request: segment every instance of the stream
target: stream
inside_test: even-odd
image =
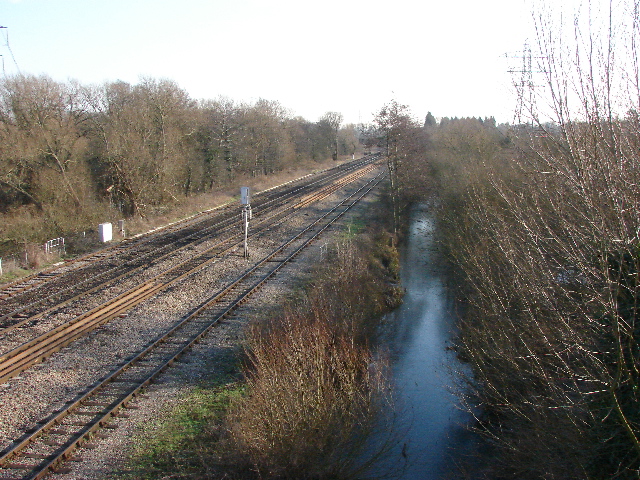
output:
[[[447,349],[454,334],[453,303],[446,290],[443,275],[435,268],[434,221],[426,204],[415,206],[411,214],[410,230],[401,256],[401,280],[406,292],[402,306],[389,314],[387,320],[393,327],[389,342],[394,380],[394,390],[396,405],[396,420],[399,426],[399,433],[392,450],[384,460],[380,471],[391,471],[404,480],[427,480],[447,478],[468,478],[462,471],[467,454],[474,450],[474,436],[464,426],[471,421],[471,415],[458,407],[458,400],[454,392],[460,380],[456,373],[462,370],[468,373],[467,366],[460,363],[454,351]]]

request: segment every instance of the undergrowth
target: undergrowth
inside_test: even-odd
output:
[[[204,387],[199,387],[190,392],[166,418],[149,429],[149,440],[134,453],[127,467],[117,474],[117,478],[136,480],[150,480],[164,478],[204,478],[220,472],[221,462],[215,446],[219,443],[223,435],[222,424],[227,409],[234,398],[241,396],[245,388],[242,383],[233,382],[224,385]]]
[[[387,362],[371,348],[380,315],[400,302],[401,290],[398,284],[398,260],[394,239],[375,221],[366,228],[361,221],[328,250],[324,261],[300,293],[292,294],[279,311],[268,318],[254,318],[248,331],[242,357],[241,381],[219,383],[210,388],[198,387],[153,430],[153,439],[138,450],[127,468],[126,478],[151,480],[163,478],[310,479],[364,478],[367,470],[391,445],[393,432],[374,445],[368,440],[374,431],[389,431],[391,404]]]

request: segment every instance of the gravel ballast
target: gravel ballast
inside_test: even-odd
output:
[[[238,252],[212,264],[181,282],[73,343],[47,360],[0,386],[0,449],[5,448],[32,425],[77,396],[91,383],[108,374],[122,359],[132,355],[175,323],[191,309],[210,296],[248,267],[248,262]],[[172,409],[213,369],[218,359],[222,361],[238,349],[249,318],[266,309],[277,308],[280,300],[296,285],[308,278],[314,264],[321,260],[323,245],[340,232],[340,224],[344,225],[376,202],[376,193],[372,192],[354,209],[323,235],[320,242],[315,242],[237,310],[232,318],[224,321],[175,366],[166,372],[134,404],[136,409],[127,409],[128,418],[117,418],[117,429],[100,432],[104,437],[91,442],[91,448],[80,449],[75,457],[82,460],[67,463],[71,473],[54,474],[50,477],[62,480],[79,479],[102,479],[118,469],[140,442],[147,426],[155,422]],[[339,194],[334,194],[321,202],[301,211],[278,228],[278,234],[263,235],[251,244],[251,258],[261,258],[274,249],[279,241],[309,222],[314,215],[339,201]]]

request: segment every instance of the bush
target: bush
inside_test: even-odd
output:
[[[369,436],[378,423],[379,415],[388,404],[384,364],[374,359],[370,351],[364,346],[356,344],[347,330],[336,330],[333,319],[326,317],[318,307],[305,318],[290,312],[263,328],[255,328],[251,331],[247,355],[249,360],[247,384],[250,394],[234,406],[230,415],[230,430],[237,447],[258,470],[263,478],[294,478],[298,479],[345,478],[352,477],[367,467],[371,459],[364,456]]]
[[[358,243],[349,239],[339,243],[329,255],[333,264],[331,269],[316,275],[317,280],[307,288],[305,295],[285,308],[283,313],[265,322],[254,324],[249,333],[246,348],[246,374],[248,395],[234,404],[229,415],[229,429],[235,450],[241,453],[247,465],[253,465],[261,478],[293,478],[298,479],[357,478],[365,473],[391,445],[390,413],[392,409],[388,380],[388,365],[383,355],[374,355],[369,345],[378,325],[377,317],[385,310],[389,297],[397,298],[396,292],[397,255],[388,238],[379,237],[376,242],[368,235],[361,235]],[[378,432],[376,443],[375,447],[371,442],[373,432]]]
[[[626,21],[615,27],[611,24],[603,37],[577,37],[569,50],[563,37],[542,22],[539,45],[550,92],[554,95],[555,124],[543,124],[530,104],[535,126],[521,125],[514,129],[514,153],[508,169],[497,152],[476,164],[471,157],[458,156],[457,163],[439,171],[444,180],[462,178],[465,182],[440,182],[445,186],[441,222],[452,258],[463,273],[465,312],[460,325],[459,349],[473,367],[471,404],[483,406],[478,425],[498,449],[491,478],[638,478],[640,470],[640,320],[638,307],[640,298],[640,221],[638,217],[640,174],[639,162],[640,122],[633,108],[639,98],[631,98],[623,117],[613,109],[612,97],[624,102],[629,85],[610,83],[611,78],[630,78],[629,72],[618,71],[609,46],[625,32]],[[465,151],[454,136],[448,144],[434,144],[449,155]],[[578,80],[577,98],[565,96],[568,80]],[[636,45],[639,31],[632,31],[619,45]],[[586,78],[576,60],[600,74]],[[585,21],[575,17],[576,29]],[[610,19],[616,19],[619,11],[612,11]],[[571,71],[558,65],[578,67]]]
[[[361,478],[393,444],[392,400],[387,380],[388,364],[384,355],[376,353],[369,347],[390,297],[398,302],[397,270],[398,264],[393,237],[383,233],[372,234],[358,230],[358,235],[347,234],[335,245],[323,251],[323,263],[312,274],[313,281],[292,294],[285,307],[269,319],[262,312],[254,319],[247,335],[243,371],[246,382],[229,383],[225,376],[223,387],[194,392],[154,435],[154,440],[144,447],[128,470],[131,478],[273,478],[320,479]],[[375,232],[385,231],[379,224],[367,226]],[[233,379],[239,378],[233,361]]]

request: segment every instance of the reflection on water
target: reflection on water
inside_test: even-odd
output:
[[[454,326],[452,307],[441,276],[434,267],[434,223],[425,205],[413,209],[410,233],[403,254],[401,276],[406,292],[403,305],[390,314],[389,322],[394,326],[391,344],[397,413],[402,428],[402,436],[388,460],[387,470],[390,466],[402,467],[402,479],[426,479],[459,478],[460,472],[457,465],[473,440],[463,425],[470,420],[470,415],[456,407],[457,399],[453,392],[456,379],[455,372],[465,368],[458,361],[454,352],[446,348],[450,344]]]

